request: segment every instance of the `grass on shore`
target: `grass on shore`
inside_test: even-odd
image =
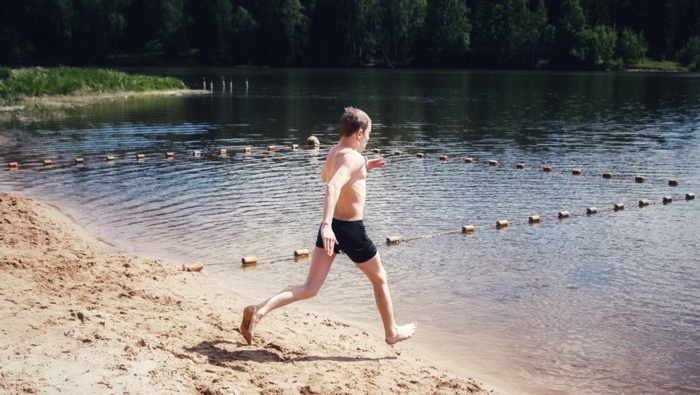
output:
[[[62,95],[84,95],[123,92],[138,92],[181,89],[185,89],[184,83],[176,78],[138,75],[131,75],[118,71],[94,68],[56,67],[52,68],[38,67],[15,69],[0,68],[0,99],[6,103],[12,103],[25,98]]]
[[[127,74],[123,72],[105,69],[67,67],[44,68],[40,67],[13,69],[0,67],[0,133],[9,124],[31,122],[42,119],[54,119],[68,117],[74,109],[104,100],[111,100],[122,97],[128,92],[129,96],[155,94],[198,92],[189,90],[181,80],[174,78]]]
[[[689,68],[681,66],[679,63],[672,61],[657,61],[645,58],[644,60],[634,65],[629,69],[640,70],[660,71],[673,72],[687,72]]]

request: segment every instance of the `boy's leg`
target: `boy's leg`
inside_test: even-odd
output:
[[[363,263],[356,265],[367,277],[372,284],[374,292],[375,301],[381,317],[385,331],[385,341],[391,345],[409,338],[415,333],[416,327],[416,322],[400,326],[396,324],[394,317],[392,302],[388,286],[386,272],[381,263],[381,259],[378,252],[373,258]]]
[[[328,274],[335,256],[335,255],[330,256],[321,248],[315,247],[312,257],[305,283],[288,288],[274,295],[260,304],[247,306],[244,310],[243,319],[239,330],[246,340],[248,344],[251,344],[255,325],[267,314],[273,310],[297,301],[310,298],[316,295],[323,284]]]

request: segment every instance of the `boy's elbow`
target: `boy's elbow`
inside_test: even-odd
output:
[[[326,194],[330,196],[334,196],[333,195],[337,189],[333,184],[330,183],[326,185]]]

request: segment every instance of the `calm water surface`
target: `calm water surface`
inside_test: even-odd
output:
[[[214,92],[203,96],[130,99],[82,110],[74,119],[19,127],[8,132],[9,140],[0,147],[1,162],[19,161],[19,171],[0,170],[0,189],[58,204],[93,233],[133,253],[185,263],[205,262],[207,274],[256,299],[304,279],[309,261],[293,261],[293,250],[313,247],[321,213],[323,187],[318,175],[328,148],[337,140],[337,121],[345,105],[364,108],[375,121],[367,157],[379,156],[370,149],[379,148],[389,165],[370,173],[365,223],[385,262],[399,321],[420,320],[419,340],[440,355],[441,360],[477,372],[477,377],[520,392],[544,394],[700,393],[700,258],[698,252],[700,204],[684,196],[700,192],[700,79],[699,75],[503,73],[449,71],[205,69],[134,70],[178,77],[195,89],[213,81]],[[331,310],[382,333],[369,284],[345,257],[339,257],[318,299],[302,302],[309,308]],[[260,264],[243,271],[240,258],[255,254]],[[305,148],[305,140],[313,134],[323,142],[319,150]],[[405,241],[392,247],[383,243],[387,236],[399,236]],[[476,225],[474,234],[461,234],[462,225]],[[494,223],[503,218],[511,223],[498,231]],[[541,223],[529,225],[529,215],[541,215]],[[585,215],[591,205],[600,209],[597,215]],[[55,162],[49,169],[40,164],[48,157]],[[638,208],[640,198],[652,201],[648,207]],[[625,203],[625,210],[613,211],[614,203]],[[73,165],[74,157],[86,158],[83,165]],[[563,209],[571,213],[570,218],[557,218]],[[672,203],[662,204],[663,196],[672,196]],[[667,185],[670,178],[678,179],[677,187]]]

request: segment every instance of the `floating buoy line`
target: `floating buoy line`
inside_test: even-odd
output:
[[[21,163],[14,161],[8,162],[6,169],[12,170],[44,168],[49,169],[62,166],[72,166],[106,162],[112,164],[117,162],[134,161],[141,163],[156,159],[164,159],[171,160],[191,158],[230,159],[240,155],[247,157],[256,154],[271,154],[297,151],[301,149],[319,150],[320,146],[319,140],[314,136],[310,136],[305,145],[293,144],[286,144],[281,146],[273,145],[262,147],[252,147],[248,146],[229,148],[178,150],[173,150],[157,152],[130,152],[119,156],[110,154],[103,155],[81,156],[70,159],[57,160],[50,158],[43,158],[36,161]],[[470,157],[451,158],[446,155],[431,155],[424,152],[416,152],[415,157],[419,159],[423,159],[434,156],[441,162],[447,162],[453,159],[458,159],[465,164],[476,165],[483,163],[492,168],[504,169],[509,168],[520,170],[538,170],[545,173],[554,173],[555,169],[551,165],[535,166],[529,166],[523,163],[508,164],[493,160],[481,160]],[[619,181],[631,178],[635,183],[656,183],[663,182],[669,186],[676,187],[680,185],[680,181],[674,178],[664,179],[649,179],[642,175],[616,174],[605,172],[598,174],[586,171],[580,168],[573,168],[562,171],[578,177],[602,176],[603,179],[613,179]],[[378,154],[408,157],[409,155],[399,150],[392,150],[372,149],[373,153]]]
[[[587,207],[585,211],[578,212],[571,212],[567,210],[560,211],[550,216],[533,214],[526,218],[516,222],[512,222],[507,219],[500,219],[492,223],[485,223],[464,225],[460,228],[432,234],[409,237],[391,236],[387,237],[384,243],[388,246],[394,246],[415,241],[458,234],[472,234],[478,230],[486,230],[490,229],[503,230],[511,226],[526,225],[538,225],[544,221],[556,220],[560,221],[579,216],[592,216],[607,212],[617,212],[625,209],[625,202],[618,202],[607,208]],[[261,262],[272,264],[292,260],[299,262],[308,259],[311,254],[308,249],[299,249],[288,255],[271,257],[260,260],[254,255],[242,257],[240,263],[244,268],[254,266]],[[664,196],[657,200],[643,199],[638,200],[636,204],[640,209],[656,204],[662,204],[666,205],[672,203],[674,199],[690,201],[695,199],[695,193],[686,193],[685,195],[677,198],[671,195]],[[234,262],[221,262],[210,264],[213,266],[234,264]]]
[[[56,166],[81,166],[87,163],[113,163],[119,161],[134,160],[141,162],[161,158],[169,161],[189,157],[203,157],[213,159],[231,158],[240,155],[248,156],[259,153],[293,152],[302,148],[316,150],[320,149],[320,141],[314,136],[310,136],[303,147],[297,144],[290,144],[282,146],[271,145],[264,147],[252,147],[220,148],[209,150],[198,149],[150,153],[142,152],[126,154],[119,157],[108,155],[85,157],[76,157],[71,160],[57,160],[46,158],[33,162],[21,163],[14,161],[7,163],[7,169],[14,171],[30,168],[43,168],[50,169]],[[461,228],[432,234],[409,237],[390,236],[386,238],[386,244],[392,246],[419,240],[457,234],[470,234],[485,229],[503,230],[513,225],[537,225],[544,221],[556,220],[563,221],[573,217],[598,215],[599,213],[623,211],[627,207],[636,206],[641,209],[658,204],[669,205],[675,200],[693,201],[696,195],[690,192],[680,196],[667,195],[654,200],[646,198],[631,202],[617,202],[606,208],[589,207],[579,212],[564,210],[548,215],[534,213],[526,218],[514,219],[498,219],[490,223],[482,223],[462,225]],[[639,183],[663,182],[670,187],[678,187],[680,183],[679,179],[672,178],[664,180],[656,179],[651,180],[642,175],[614,175],[608,171],[598,175],[579,168],[573,168],[565,171],[573,176],[580,177],[600,176],[604,179],[630,180]],[[529,166],[524,163],[506,164],[493,159],[480,160],[468,157],[455,158],[464,164],[472,166],[482,163],[492,168],[512,168],[518,170],[529,170],[534,169],[547,173],[555,172],[551,165]],[[270,257],[260,260],[254,255],[243,256],[240,261],[242,267],[256,266],[259,262],[274,263],[290,260],[302,261],[310,257],[309,249],[301,248],[289,255]],[[441,162],[447,162],[452,159],[447,155],[430,155],[424,152],[416,152],[414,157],[422,160],[434,156]],[[400,150],[382,150],[377,148],[372,150],[376,155],[409,156]],[[200,271],[204,266],[199,262],[192,267],[181,266],[182,271]],[[234,262],[209,263],[207,266],[230,265]]]
[[[62,160],[44,159],[40,161],[23,163],[21,164],[15,161],[7,163],[7,168],[11,170],[45,168],[49,169],[54,167],[92,164],[100,162],[114,163],[134,160],[139,163],[149,160],[160,159],[172,160],[187,157],[203,157],[213,159],[234,158],[237,154],[246,155],[250,155],[263,152],[271,153],[289,151],[294,151],[299,149],[297,143],[286,147],[281,147],[272,145],[264,148],[243,147],[235,150],[224,148],[206,151],[201,150],[179,151],[169,151],[157,153],[143,153],[143,152],[127,154],[118,157],[114,155],[93,156],[87,157],[83,156],[68,160]],[[312,147],[312,149],[318,149],[318,147]]]
[[[386,245],[394,245],[419,240],[463,233],[464,234],[470,234],[482,229],[494,229],[501,230],[513,225],[537,225],[544,221],[557,220],[561,221],[569,218],[581,216],[591,216],[606,212],[617,212],[625,209],[627,202],[616,202],[608,208],[599,208],[592,206],[588,207],[580,212],[571,212],[567,210],[563,210],[551,215],[552,216],[534,214],[517,222],[511,222],[507,219],[501,219],[491,223],[470,224],[462,226],[461,230],[452,230],[433,234],[402,238],[398,236],[391,236],[386,238]],[[686,193],[684,196],[676,197],[668,195],[655,200],[645,199],[641,199],[626,206],[637,206],[641,209],[656,204],[661,204],[665,205],[670,204],[675,200],[681,200],[690,201],[695,199],[695,193]]]

